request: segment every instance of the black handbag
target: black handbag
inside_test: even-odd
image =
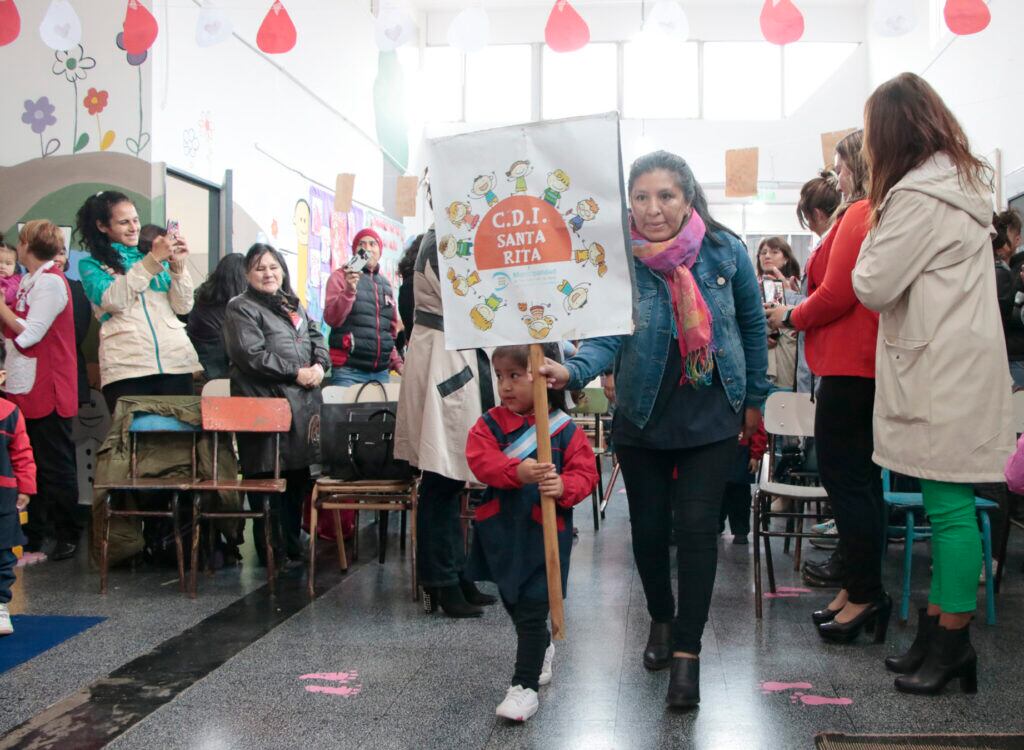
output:
[[[321,405],[319,432],[321,460],[324,472],[332,478],[346,481],[369,480],[402,480],[411,478],[412,472],[408,463],[394,458],[394,443],[397,403],[387,401],[386,391],[381,383],[372,381],[360,387],[354,403]],[[360,402],[364,390],[375,383],[385,396],[383,401]]]

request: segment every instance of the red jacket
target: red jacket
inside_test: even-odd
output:
[[[853,203],[838,223],[828,234],[808,266],[810,296],[791,312],[791,323],[797,330],[806,331],[805,353],[809,367],[816,376],[852,376],[875,378],[875,359],[878,329],[878,313],[869,310],[860,303],[853,290],[852,273],[869,228],[870,208],[868,200]]]
[[[467,438],[466,455],[469,467],[480,482],[495,489],[510,490],[520,489],[523,485],[518,479],[516,468],[522,461],[504,456],[493,433],[481,417],[472,427]],[[582,429],[575,431],[562,457],[562,478],[564,486],[564,495],[556,501],[562,507],[571,508],[589,496],[597,482],[595,456]],[[507,435],[527,424],[533,425],[535,421],[533,416],[523,417],[502,406],[498,406],[490,410],[489,414]]]

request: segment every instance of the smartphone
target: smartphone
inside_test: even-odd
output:
[[[352,272],[362,271],[367,264],[369,259],[365,250],[360,249],[355,252],[350,260],[345,265],[346,270]]]
[[[173,219],[168,221],[166,226],[167,234],[173,236],[177,235],[179,231],[179,222]]]
[[[785,286],[782,281],[773,279],[762,279],[762,294],[763,300],[766,305],[785,305]]]

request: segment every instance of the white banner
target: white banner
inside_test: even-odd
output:
[[[570,340],[632,333],[632,272],[623,191],[618,116],[612,114],[509,127],[438,139],[431,143],[432,162],[429,169],[442,282],[446,348],[461,349]]]

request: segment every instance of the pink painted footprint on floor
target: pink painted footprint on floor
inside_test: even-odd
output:
[[[760,688],[765,694],[790,690],[803,690],[810,689],[814,686],[810,683],[804,682],[796,682],[790,683],[771,681],[762,682]]]
[[[853,699],[842,697],[831,697],[805,694],[801,691],[813,689],[813,684],[806,682],[789,682],[767,681],[761,683],[760,688],[763,694],[769,694],[782,692],[790,690],[795,691],[790,694],[790,702],[794,704],[799,703],[810,706],[836,705],[841,706],[852,705]]]
[[[327,682],[338,683],[333,685],[307,685],[303,688],[308,692],[326,694],[344,697],[352,697],[358,695],[361,691],[362,686],[358,679],[358,671],[353,670],[342,672],[328,672],[310,673],[300,676],[298,680],[317,680]]]
[[[764,592],[763,597],[767,599],[786,598],[796,598],[803,594],[812,593],[811,589],[795,587],[780,587],[782,586],[776,588],[776,592]]]

